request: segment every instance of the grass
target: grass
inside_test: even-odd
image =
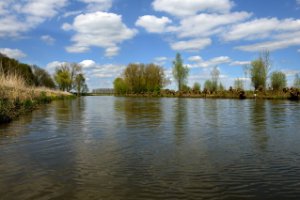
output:
[[[0,74],[0,123],[8,122],[19,116],[21,114],[25,112],[31,111],[39,105],[51,102],[51,101],[56,99],[60,99],[73,96],[70,93],[61,91],[53,90],[46,88],[39,88],[26,85],[25,81],[17,75],[6,75]]]

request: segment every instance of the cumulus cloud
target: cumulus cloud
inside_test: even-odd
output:
[[[91,46],[99,47],[104,48],[106,52],[106,56],[113,56],[117,54],[119,50],[118,45],[124,41],[132,38],[136,35],[137,31],[133,29],[128,28],[122,21],[122,16],[113,13],[101,12],[95,12],[93,13],[81,14],[75,18],[73,24],[64,24],[62,28],[65,30],[71,30],[75,31],[75,35],[71,39],[73,45],[66,48],[67,52],[78,53],[85,52],[89,50]]]
[[[251,61],[234,61],[229,64],[232,66],[241,66],[250,65],[251,63]]]
[[[199,12],[203,12],[203,11],[207,12],[228,13],[234,5],[233,1],[227,0],[155,0],[152,5],[154,9],[154,10],[159,11],[165,12],[171,15],[173,15],[179,17],[189,16],[197,14]]]
[[[199,56],[193,56],[188,58],[188,59],[191,63],[192,62],[194,63],[188,66],[191,68],[206,68],[215,66],[231,62],[231,59],[229,57],[225,56],[216,57],[209,60],[203,60],[203,58]]]
[[[48,44],[49,45],[53,45],[55,41],[55,39],[49,35],[43,35],[42,37],[41,35],[41,40]]]
[[[180,21],[180,25],[177,27],[173,27],[174,32],[176,32],[179,38],[188,37],[199,37],[208,36],[219,33],[224,30],[225,26],[228,25],[243,21],[247,19],[251,16],[251,14],[246,12],[233,12],[235,13],[221,14],[201,14],[194,16],[185,18]]]
[[[104,78],[113,78],[117,77],[121,75],[126,66],[124,65],[108,64],[100,65],[100,64],[96,66],[96,68],[92,71],[92,75],[93,77]]]
[[[208,38],[201,38],[199,39],[195,39],[191,40],[181,41],[175,42],[171,44],[171,48],[174,50],[179,51],[198,51],[205,48],[206,47],[212,44],[212,40]]]
[[[26,54],[21,51],[22,50],[16,49],[4,48],[0,48],[0,53],[5,55],[11,58],[18,59],[26,57]]]
[[[107,11],[111,8],[112,4],[112,0],[78,0],[80,1],[87,4],[87,8],[90,12],[99,11]]]
[[[268,41],[264,42],[256,43],[248,45],[244,45],[236,47],[236,49],[244,51],[253,52],[258,52],[266,50],[273,51],[286,48],[293,46],[297,46],[300,45],[300,38],[295,37],[291,36],[293,37],[288,37],[279,39],[279,38],[272,41]]]
[[[155,58],[154,59],[154,63],[158,65],[164,65],[168,59],[167,57],[157,57]]]
[[[88,69],[97,67],[96,66],[96,65],[95,61],[91,60],[84,60],[79,63],[83,68],[84,69]]]
[[[46,20],[51,18],[57,15],[60,9],[66,6],[67,0],[60,0],[42,1],[38,0],[18,1],[18,2],[7,0],[9,1],[4,1],[0,3],[0,11],[5,11],[0,13],[0,37],[19,37],[23,33],[28,31],[36,27],[40,24]]]
[[[138,17],[140,18],[136,21],[135,25],[138,26],[145,28],[148,32],[153,33],[161,33],[166,32],[166,26],[172,22],[168,17],[163,17],[159,18],[155,16],[151,15],[145,15],[145,16]]]
[[[279,20],[276,18],[261,18],[235,25],[227,32],[223,35],[224,40],[227,41],[242,40],[240,39],[249,40],[253,40],[267,38],[271,36],[272,34],[277,33],[287,32],[294,31],[299,31],[300,29],[300,20],[289,19]]]

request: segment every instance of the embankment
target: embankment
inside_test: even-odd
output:
[[[67,98],[72,98],[73,96],[72,94],[65,92],[47,89],[48,88],[39,88],[28,86],[26,85],[24,80],[16,75],[12,75],[8,76],[0,75],[0,124],[9,122],[24,113],[29,112],[38,107],[38,105],[49,103],[53,100]]]

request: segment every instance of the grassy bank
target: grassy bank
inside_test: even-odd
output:
[[[120,95],[116,94],[116,96],[137,97],[172,97],[195,98],[206,98],[233,99],[282,99],[299,100],[300,96],[300,90],[298,89],[288,88],[290,89],[285,89],[281,91],[274,91],[270,90],[266,91],[258,91],[254,92],[254,91],[231,90],[227,90],[215,92],[211,93],[212,92],[206,92],[184,91],[178,92],[171,90],[163,90],[160,92],[147,93],[133,94],[122,94]]]
[[[28,86],[23,79],[16,75],[10,75],[8,76],[0,75],[0,123],[8,122],[14,119],[23,113],[31,111],[39,105],[48,103],[56,99],[69,98],[73,96],[69,93],[60,91],[51,90],[46,88],[39,88]]]

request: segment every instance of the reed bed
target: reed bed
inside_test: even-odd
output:
[[[60,99],[73,96],[70,93],[56,90],[52,90],[48,88],[28,86],[23,78],[19,76],[14,74],[10,75],[6,75],[0,74],[0,123],[8,122],[20,115],[22,113],[30,111],[34,109],[37,105],[42,104],[48,103],[55,99]]]

